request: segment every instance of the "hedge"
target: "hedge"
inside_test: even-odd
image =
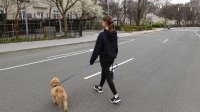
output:
[[[122,25],[123,26],[118,25],[114,27],[116,28],[115,29],[118,31],[123,31],[128,32],[139,31],[148,30],[152,30],[152,26],[151,25],[143,26],[136,26]]]

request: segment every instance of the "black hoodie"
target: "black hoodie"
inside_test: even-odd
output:
[[[117,57],[118,51],[118,40],[117,33],[116,31],[110,32],[108,30],[104,29],[104,31],[100,33],[98,37],[97,38],[97,39],[93,53],[90,60],[90,64],[93,64],[95,60],[96,60],[99,55],[101,60],[103,58],[108,59],[115,59]]]

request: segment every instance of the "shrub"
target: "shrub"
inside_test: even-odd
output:
[[[116,31],[122,31],[122,26],[118,25],[116,25],[115,28]]]
[[[150,30],[152,30],[152,26],[151,25],[141,26],[133,26],[125,25],[119,26],[121,25],[116,25],[115,28],[116,30],[121,31],[129,32],[136,31]]]
[[[164,27],[164,24],[160,22],[156,22],[158,23],[155,23],[151,26],[155,28],[160,28]]]
[[[132,32],[133,31],[133,27],[132,26],[124,25],[126,26],[122,26],[123,31],[128,32]]]
[[[152,26],[151,25],[147,25],[146,28],[146,30],[152,30]]]

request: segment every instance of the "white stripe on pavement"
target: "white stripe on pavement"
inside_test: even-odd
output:
[[[87,52],[92,52],[94,50],[92,49],[87,49],[89,50],[84,50],[70,53],[62,54],[51,56],[45,58],[52,58],[64,56],[72,56],[80,54],[89,53]]]
[[[87,49],[89,50],[84,50],[70,53],[62,54],[51,56],[45,58],[53,58],[58,57],[65,56],[69,57],[67,56],[72,56],[80,54],[89,53],[87,52],[91,52],[94,50],[92,49]],[[125,44],[130,42],[135,41],[135,39],[131,39],[133,40],[125,41],[118,44],[120,45]]]
[[[167,39],[161,43],[163,43],[163,44],[167,42],[169,40]]]
[[[127,43],[128,43],[136,40],[134,39],[120,43],[118,44],[121,45]]]
[[[15,66],[6,68],[0,69],[0,71],[3,71],[16,68],[22,67],[35,64],[39,63],[46,62],[58,59],[60,59],[65,57],[69,57],[67,56],[61,56],[63,57],[50,58],[50,59],[38,61],[25,64]]]
[[[87,49],[89,50],[84,50],[76,52],[69,53],[63,54],[52,56],[46,57],[47,59],[46,60],[42,60],[34,62],[32,62],[25,64],[18,65],[10,67],[0,69],[0,71],[10,70],[11,69],[18,68],[31,65],[41,63],[55,60],[63,58],[77,55],[91,52],[94,50],[92,49]],[[123,43],[119,43],[119,45],[131,42],[135,40],[136,39],[131,39],[133,40],[122,42]]]
[[[196,32],[195,30],[196,35],[200,37],[200,34],[198,34],[198,29]]]
[[[133,60],[135,58],[131,58],[127,60],[118,64],[118,66],[120,66],[128,62]],[[86,77],[83,79],[88,79],[98,75],[102,72],[98,72],[94,74]],[[113,66],[114,69],[117,65],[114,65],[116,66]],[[111,69],[111,68],[110,67],[110,69]]]

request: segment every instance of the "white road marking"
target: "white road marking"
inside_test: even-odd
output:
[[[32,62],[25,64],[18,65],[10,67],[0,69],[0,71],[10,70],[11,69],[18,68],[31,65],[40,63],[45,62],[46,62],[59,59],[68,57],[77,55],[91,52],[94,50],[92,49],[87,49],[89,50],[84,50],[76,52],[69,53],[63,54],[61,54],[53,56],[46,57],[47,59],[46,60],[42,60],[34,62]],[[119,43],[119,45],[131,42],[135,40],[136,39],[131,39],[133,40],[122,42],[123,43]]]
[[[85,52],[81,52],[68,55],[61,55],[57,57],[54,56],[50,57],[46,57],[49,59],[43,60],[38,61],[25,64],[17,65],[18,66],[9,67],[1,69],[0,70],[1,71],[3,71],[16,68],[22,67],[26,66],[40,63],[45,62],[46,62],[59,59],[72,56],[85,53],[91,52],[94,50],[90,49],[89,50]]]
[[[121,45],[127,43],[128,43],[136,40],[134,39],[120,43],[118,44]]]
[[[133,60],[135,58],[131,58],[127,60],[118,64],[118,66],[120,66],[128,62]],[[102,72],[98,72],[94,74],[86,77],[83,79],[88,79],[98,75]],[[116,68],[117,65],[116,65],[114,66],[112,67],[115,68]],[[110,69],[112,69],[111,67]]]
[[[80,54],[89,53],[87,52],[92,52],[94,50],[92,49],[87,49],[89,50],[84,50],[76,52],[69,53],[56,55],[47,57],[45,58],[52,58],[66,56],[72,56]]]
[[[196,35],[200,37],[200,34],[198,34],[198,29],[196,32],[195,30]]]
[[[163,43],[163,44],[167,42],[169,40],[167,39],[161,43]]]
[[[67,56],[62,56],[60,57],[52,58],[44,60],[33,62],[25,64],[15,66],[11,67],[7,67],[7,68],[0,69],[0,71],[3,71],[16,68],[22,67],[35,64],[39,63],[46,62],[54,60],[59,59],[66,57],[69,57]]]

